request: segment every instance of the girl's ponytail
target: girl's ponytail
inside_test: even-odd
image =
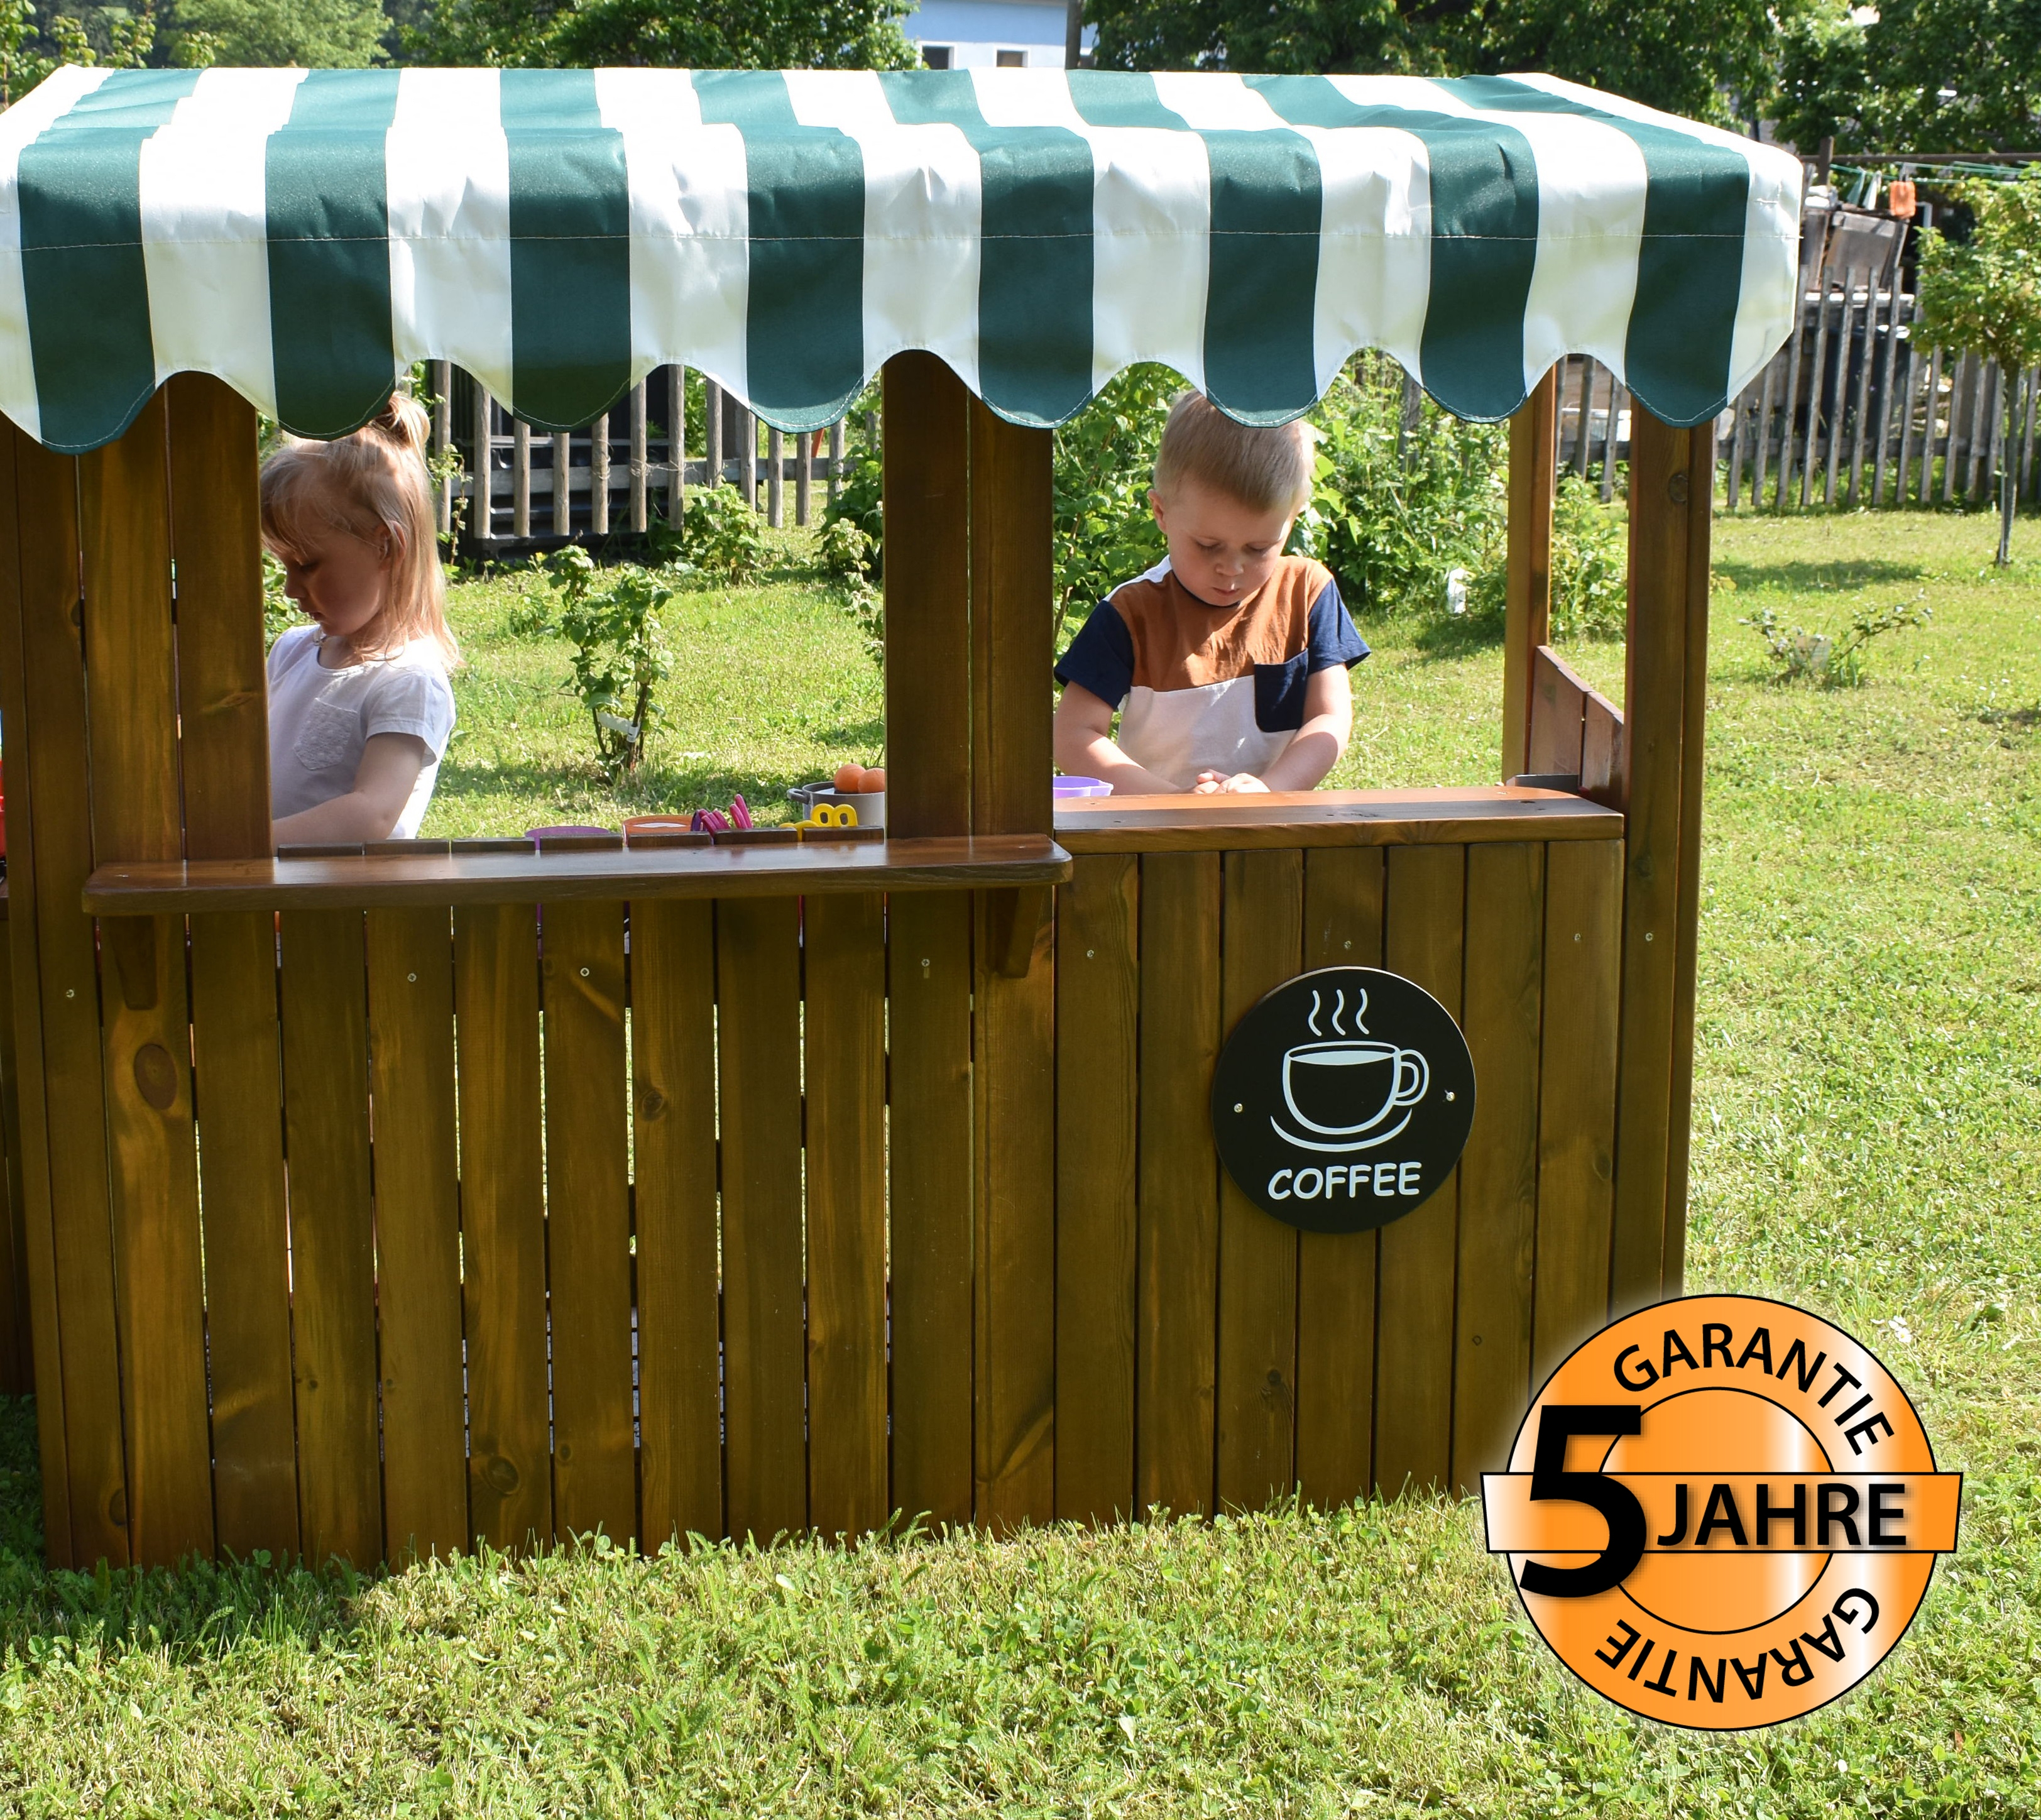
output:
[[[429,448],[430,421],[427,413],[418,400],[406,393],[394,392],[368,427],[370,430],[417,458],[422,465],[427,462]]]

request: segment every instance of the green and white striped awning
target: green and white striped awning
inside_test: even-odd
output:
[[[681,362],[712,376],[783,429],[830,422],[891,353],[933,350],[1001,415],[1029,424],[1062,422],[1129,362],[1164,361],[1243,420],[1284,422],[1307,409],[1356,349],[1392,353],[1444,407],[1471,419],[1505,416],[1562,353],[1587,353],[1618,372],[1646,409],[1681,426],[1718,413],[1776,351],[1791,322],[1802,172],[1789,154],[1555,79],[1154,75],[1014,69],[875,73],[63,69],[0,118],[0,410],[51,448],[82,452],[115,438],[169,375],[212,372],[298,433],[332,436],[360,425],[414,360],[453,361],[542,429],[586,424],[655,366]]]

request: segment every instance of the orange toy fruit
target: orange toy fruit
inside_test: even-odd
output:
[[[864,793],[883,793],[887,788],[887,773],[882,766],[864,769],[860,788]]]
[[[863,768],[854,761],[847,761],[837,766],[833,778],[834,788],[841,793],[857,793],[862,789]]]

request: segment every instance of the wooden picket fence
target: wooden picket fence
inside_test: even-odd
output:
[[[819,435],[788,434],[766,427],[713,380],[706,381],[706,447],[692,456],[673,429],[685,425],[685,368],[668,365],[633,386],[619,408],[577,431],[548,434],[521,422],[473,376],[444,361],[431,363],[432,453],[441,462],[451,453],[459,470],[444,469],[439,493],[440,530],[476,552],[530,539],[601,540],[619,532],[645,532],[654,516],[679,523],[686,487],[707,486],[715,476],[732,485],[776,527],[812,522],[814,490],[819,485],[833,500],[845,471],[844,423],[840,420]]]

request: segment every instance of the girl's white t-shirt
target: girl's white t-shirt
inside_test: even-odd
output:
[[[273,818],[283,818],[346,794],[353,788],[367,739],[381,733],[411,734],[424,742],[430,753],[392,834],[402,839],[414,837],[433,793],[439,765],[456,723],[455,703],[440,647],[430,638],[414,640],[394,654],[327,670],[318,660],[324,635],[315,626],[302,626],[284,633],[270,649],[267,667]]]

